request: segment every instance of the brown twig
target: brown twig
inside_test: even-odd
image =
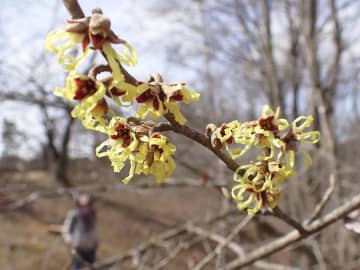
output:
[[[198,237],[194,239],[193,239],[189,242],[182,242],[178,244],[175,248],[171,250],[168,256],[162,259],[153,267],[152,266],[152,270],[159,270],[164,268],[169,263],[179,254],[183,251],[189,249],[198,243],[203,240],[203,237]]]
[[[63,0],[64,5],[69,12],[72,16],[73,19],[85,17],[85,15],[80,6],[78,2],[79,1],[69,0]]]
[[[275,207],[272,212],[271,214],[276,217],[280,219],[289,225],[293,227],[298,230],[300,234],[306,234],[306,230],[301,224],[285,213],[278,207]]]
[[[211,144],[210,138],[199,132],[185,125],[181,125],[176,122],[174,116],[169,113],[165,115],[165,117],[170,123],[173,129],[172,130],[176,133],[184,135],[184,136],[193,140],[204,146],[212,152],[226,164],[228,168],[234,171],[240,166],[230,157],[220,149],[220,150],[213,148]],[[238,173],[241,174],[241,172]]]
[[[104,72],[111,72],[111,67],[110,69],[109,65],[99,65],[92,67],[89,71],[88,75],[92,80],[96,81],[96,76],[101,73]]]
[[[208,264],[213,258],[221,253],[223,249],[229,245],[234,237],[250,222],[253,217],[254,216],[248,216],[243,219],[243,221],[239,223],[223,241],[219,242],[218,246],[210,253],[201,260],[194,268],[194,270],[200,270]],[[242,251],[241,246],[240,248],[235,250],[237,254],[237,255],[242,256],[244,255],[244,251]]]
[[[228,216],[237,212],[237,209],[233,209],[202,219],[197,218],[190,223],[182,224],[174,228],[172,228],[156,236],[156,241],[161,242],[178,236],[184,233],[188,232],[189,224],[210,224],[219,220],[221,220]],[[156,244],[152,241],[148,240],[148,241],[142,243],[134,248],[112,257],[98,262],[93,265],[93,269],[105,269],[123,261],[129,259],[133,258],[133,257],[143,253],[147,250]]]
[[[333,174],[331,174],[329,178],[329,186],[322,198],[320,202],[315,206],[314,211],[310,217],[305,223],[307,226],[307,224],[311,224],[314,220],[320,216],[327,203],[330,199],[335,189],[336,181],[335,175]]]

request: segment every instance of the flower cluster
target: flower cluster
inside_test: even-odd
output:
[[[101,157],[108,157],[115,172],[121,172],[126,165],[130,167],[128,176],[123,179],[124,184],[128,182],[136,175],[154,175],[158,182],[162,182],[172,174],[175,168],[173,156],[176,150],[167,137],[156,131],[157,123],[141,121],[148,116],[154,121],[162,116],[173,119],[180,125],[184,125],[186,120],[180,109],[179,104],[199,101],[199,94],[191,90],[183,83],[165,83],[160,75],[154,73],[147,82],[139,82],[126,73],[122,65],[134,66],[137,61],[136,52],[129,43],[119,37],[112,31],[110,20],[104,16],[100,9],[95,9],[89,17],[69,20],[65,28],[50,32],[46,38],[45,47],[57,55],[58,61],[69,74],[64,88],[56,87],[55,94],[76,103],[71,113],[72,116],[82,121],[85,128],[105,133],[109,138],[96,148],[96,156]],[[261,153],[253,163],[239,167],[234,174],[235,185],[232,190],[232,196],[238,203],[238,207],[254,214],[264,207],[275,207],[281,194],[282,183],[290,176],[294,174],[295,158],[299,143],[315,144],[319,139],[319,131],[305,131],[313,123],[312,116],[300,116],[289,125],[288,121],[280,118],[280,111],[273,112],[269,106],[265,106],[259,120],[242,123],[236,120],[217,127],[211,124],[211,142],[213,147],[217,149],[224,147],[234,160],[247,153],[252,147],[259,148]],[[87,75],[77,73],[79,68],[91,51],[101,52],[105,57],[108,64],[93,67]],[[112,103],[121,106],[131,106],[135,101],[137,106],[136,117],[126,119],[117,115],[110,107]],[[111,45],[118,44],[125,47],[120,55]],[[97,75],[107,71],[111,75],[99,80]]]
[[[112,31],[110,20],[104,16],[100,9],[95,9],[89,17],[68,20],[67,27],[49,33],[45,42],[46,49],[56,54],[58,61],[69,74],[64,88],[56,87],[55,94],[76,103],[71,113],[72,117],[81,120],[85,128],[95,130],[106,134],[110,137],[96,149],[97,157],[107,156],[110,160],[115,172],[120,172],[129,160],[130,166],[129,176],[125,178],[123,182],[128,182],[135,174],[154,175],[159,182],[163,182],[166,178],[170,176],[175,168],[175,163],[172,156],[176,149],[163,134],[152,132],[151,126],[147,126],[140,120],[136,123],[130,123],[125,119],[117,115],[110,107],[114,103],[120,106],[130,106],[136,101],[138,108],[136,116],[143,119],[149,114],[152,120],[169,113],[173,114],[176,121],[182,125],[187,121],[180,110],[179,102],[187,103],[198,101],[199,94],[187,88],[184,83],[171,84],[163,82],[161,75],[153,74],[148,82],[134,82],[130,83],[126,80],[122,64],[133,66],[137,63],[136,52],[129,43],[119,37]],[[91,51],[100,51],[105,57],[108,64],[93,67],[87,75],[79,74],[78,70]],[[118,44],[124,46],[123,52],[119,55],[111,45]],[[98,79],[97,75],[103,72],[111,73],[107,78]]]
[[[174,145],[170,143],[167,137],[158,133],[153,133],[149,135],[151,128],[145,125],[140,128],[129,124],[124,118],[118,117],[113,117],[110,122],[106,132],[109,136],[109,138],[96,148],[96,155],[99,157],[103,157],[107,156],[111,162],[115,172],[120,172],[125,166],[127,161],[129,161],[130,165],[129,175],[123,179],[123,183],[127,183],[132,179],[135,174],[142,174],[147,175],[151,174],[155,176],[158,182],[162,182],[172,174],[175,167],[175,163],[173,157],[172,157],[176,149]]]
[[[275,112],[268,106],[264,106],[260,120],[241,123],[238,121],[233,121],[222,125],[213,132],[212,137],[212,142],[214,146],[224,146],[233,159],[235,159],[245,154],[253,146],[261,150],[261,154],[257,156],[257,160],[248,165],[240,166],[236,171],[234,175],[234,180],[237,184],[232,189],[232,196],[238,203],[239,209],[247,209],[249,213],[253,214],[259,211],[262,207],[267,206],[274,208],[281,193],[281,184],[290,176],[294,174],[295,160],[295,155],[299,143],[314,144],[318,142],[321,134],[317,131],[303,131],[312,124],[313,120],[312,116],[301,116],[295,119],[290,127],[288,121],[279,117],[280,113],[279,109]],[[310,156],[304,152],[309,161]]]

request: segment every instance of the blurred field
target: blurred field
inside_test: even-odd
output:
[[[220,196],[217,191],[199,187],[165,188],[159,188],[144,190],[118,190],[111,192],[97,194],[98,225],[101,240],[98,255],[99,260],[119,253],[153,237],[158,233],[175,224],[180,224],[197,216],[203,216],[220,208]],[[48,270],[63,269],[69,262],[69,250],[58,235],[50,234],[48,230],[48,224],[62,224],[66,211],[72,207],[72,199],[62,196],[55,196],[51,198],[41,198],[17,211],[0,212],[0,269],[5,270],[15,269],[19,270],[32,269],[44,269]],[[44,187],[52,187],[51,182],[47,173],[37,172],[7,174],[1,177],[0,186],[10,182],[15,186],[27,185],[28,187],[40,185]],[[173,266],[169,265],[167,269],[187,269],[184,261],[180,262],[175,260]],[[6,198],[2,197],[3,204],[21,198],[12,193],[7,193]]]

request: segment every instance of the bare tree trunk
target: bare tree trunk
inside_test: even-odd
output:
[[[55,136],[56,128],[52,120],[49,116],[47,112],[47,108],[42,104],[41,108],[44,115],[44,119],[43,120],[46,131],[47,142],[43,150],[44,166],[54,177],[55,181],[65,186],[70,186],[71,184],[69,180],[67,175],[68,155],[68,147],[71,137],[71,128],[75,120],[70,116],[68,118],[61,141],[61,143],[59,147],[56,146],[55,141]]]
[[[300,77],[298,69],[299,69],[299,57],[300,59],[299,50],[299,32],[300,34],[299,26],[295,23],[292,12],[292,5],[289,0],[285,0],[285,8],[287,16],[288,26],[288,33],[290,41],[289,42],[290,44],[288,54],[289,61],[288,70],[289,74],[290,84],[292,95],[292,106],[291,115],[294,120],[299,114],[298,103],[298,99],[300,83]],[[296,3],[296,5],[300,5]]]
[[[283,94],[280,85],[276,64],[274,58],[273,51],[272,38],[271,23],[271,19],[270,0],[263,0],[262,5],[263,17],[265,30],[264,51],[266,67],[266,75],[269,86],[268,86],[271,90],[269,94],[270,102],[273,108],[279,106],[282,108],[284,108]]]
[[[73,125],[74,121],[74,118],[70,117],[69,117],[66,125],[64,134],[62,138],[61,146],[55,168],[54,176],[56,181],[66,186],[71,186],[71,182],[69,178],[68,177],[68,164],[69,156],[68,152],[69,148],[69,144],[71,137],[71,129]]]

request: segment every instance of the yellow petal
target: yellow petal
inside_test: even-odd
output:
[[[320,132],[318,131],[312,131],[308,132],[305,132],[298,136],[296,136],[302,143],[311,144],[316,144],[320,139]]]
[[[168,102],[166,105],[169,111],[174,115],[176,122],[177,122],[181,125],[184,125],[186,122],[187,121],[183,114],[181,113],[179,105],[175,102]]]
[[[55,53],[57,56],[58,62],[63,66],[66,71],[72,71],[77,69],[87,56],[89,52],[89,49],[86,49],[84,52],[80,53],[80,56],[76,58],[72,57],[69,51],[78,44],[82,42],[84,35],[82,34],[70,33],[62,29],[60,30],[55,30],[50,32],[47,36],[45,42],[45,48],[49,51]],[[60,44],[55,45],[59,42]]]
[[[123,74],[121,71],[116,59],[116,51],[112,48],[110,43],[109,42],[105,42],[102,49],[108,61],[110,67],[112,71],[112,73],[114,80],[116,80],[115,84],[119,82],[123,82],[125,79]]]
[[[305,128],[310,127],[310,126],[313,122],[314,119],[313,118],[310,114],[309,116],[300,116],[296,118],[293,122],[293,128],[297,131],[303,131]]]
[[[275,114],[274,112],[269,105],[265,105],[262,110],[262,113],[261,118],[266,118]]]
[[[199,100],[200,96],[200,94],[185,87],[184,86],[181,90],[182,96],[183,94],[183,100],[181,100],[185,103],[195,102]]]
[[[129,66],[135,66],[137,63],[137,54],[135,50],[129,43],[126,43],[122,45],[126,46],[125,47],[122,52],[122,54],[118,54],[115,50],[114,52],[115,58],[116,59],[122,63]]]

